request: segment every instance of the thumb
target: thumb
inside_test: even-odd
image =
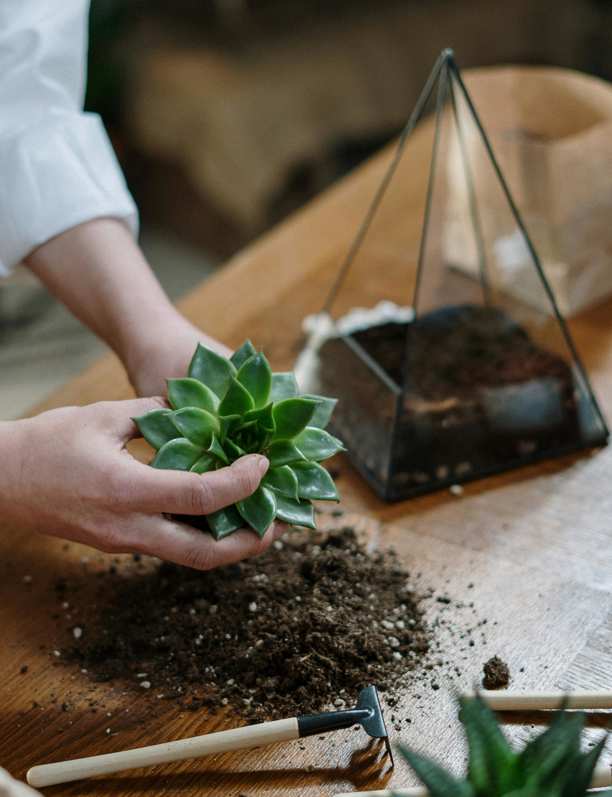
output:
[[[211,513],[245,499],[256,490],[269,467],[269,462],[265,456],[253,454],[241,458],[228,467],[200,475],[188,472],[155,469],[134,460],[130,465],[131,472],[128,478],[130,486],[128,500],[133,507],[147,512],[202,515]]]

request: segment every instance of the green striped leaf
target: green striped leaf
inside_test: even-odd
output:
[[[346,450],[341,441],[334,437],[323,429],[309,426],[294,439],[293,442],[305,456],[307,459],[315,461],[322,461],[342,451]]]
[[[291,467],[297,478],[298,482],[298,494],[300,498],[304,498],[312,500],[339,500],[338,492],[328,471],[317,463],[304,461],[293,463]]]

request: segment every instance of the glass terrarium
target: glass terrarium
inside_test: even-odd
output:
[[[345,443],[354,464],[384,499],[396,500],[607,442],[608,430],[533,243],[522,220],[451,52],[445,50],[437,61],[330,292],[322,313],[308,320],[312,334],[296,366],[303,388],[339,398],[333,429]]]

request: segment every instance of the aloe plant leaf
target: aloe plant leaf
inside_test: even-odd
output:
[[[216,540],[220,540],[238,530],[244,527],[244,521],[234,506],[230,506],[207,515],[206,519],[212,535]]]
[[[273,415],[273,404],[270,403],[258,409],[251,410],[244,415],[244,423],[250,423],[254,420],[261,429],[269,433],[273,433],[276,428]]]
[[[300,433],[309,423],[317,404],[311,400],[298,397],[283,400],[274,405],[273,414],[276,428],[275,435],[275,439],[283,439],[290,440]]]
[[[269,460],[271,469],[280,466],[294,463],[306,460],[301,451],[291,442],[282,440],[274,442],[269,446],[265,453]]]
[[[400,748],[403,756],[427,789],[431,797],[473,797],[476,793],[469,783],[456,779],[437,764],[431,760],[414,752],[402,745]]]
[[[467,700],[462,700],[460,714],[467,738],[469,747],[469,760],[468,767],[470,779],[477,791],[492,789],[496,790],[503,773],[508,771],[515,756],[508,742],[503,734],[494,714],[481,698]]]
[[[188,373],[190,377],[200,381],[210,388],[220,400],[225,396],[231,379],[236,373],[236,368],[230,361],[211,349],[199,343],[190,364]]]
[[[172,413],[172,421],[182,436],[188,439],[195,444],[203,448],[207,448],[211,441],[213,434],[218,434],[220,426],[218,419],[208,411],[194,407],[186,407]]]
[[[211,389],[197,380],[192,378],[183,378],[181,379],[171,379],[167,380],[168,388],[168,399],[171,406],[176,410],[188,407],[195,407],[203,409],[213,413],[217,411],[218,399]]]
[[[595,747],[583,755],[578,755],[576,760],[571,765],[571,771],[567,773],[565,788],[560,784],[559,793],[564,797],[586,794],[590,786],[595,768],[607,741],[605,735]]]
[[[303,461],[292,463],[291,467],[298,480],[298,497],[314,500],[339,500],[338,493],[332,478],[326,469],[314,462]]]
[[[200,458],[203,453],[202,448],[194,444],[186,438],[177,438],[167,442],[161,447],[152,461],[150,466],[160,469],[185,470],[189,470],[196,461]]]
[[[287,497],[279,493],[276,493],[276,517],[286,523],[293,525],[303,526],[308,528],[315,529],[314,509],[312,505],[309,501],[297,501]]]
[[[284,399],[298,396],[299,390],[294,374],[291,372],[277,372],[272,374],[272,379],[270,397],[273,402],[277,402]]]
[[[316,395],[306,394],[302,397],[317,401],[317,405],[309,425],[317,428],[325,429],[329,423],[334,410],[337,403],[337,399]]]
[[[242,416],[254,407],[253,399],[247,390],[236,378],[232,377],[227,392],[219,406],[219,412],[220,416],[238,415]]]
[[[322,461],[342,451],[346,450],[342,442],[324,430],[316,427],[309,426],[294,439],[293,442],[305,456],[307,459],[315,461]]]
[[[270,467],[262,480],[263,484],[281,494],[298,501],[298,481],[296,475],[288,465],[277,467]]]
[[[241,457],[247,453],[243,449],[230,439],[226,439],[222,444],[225,451],[230,461],[232,461]]]
[[[245,362],[257,353],[255,348],[250,340],[247,340],[231,355],[230,360],[236,369],[240,369]]]
[[[252,495],[242,501],[236,503],[236,508],[242,517],[257,533],[259,537],[263,537],[265,533],[275,518],[276,512],[276,500],[274,492],[260,485]]]
[[[541,784],[551,777],[558,769],[564,760],[569,760],[580,751],[580,736],[584,726],[584,716],[580,713],[569,714],[557,711],[552,722],[547,730],[528,743],[519,756],[517,766],[524,773],[526,780]]]
[[[217,458],[208,453],[204,453],[191,467],[189,471],[199,474],[207,473],[216,469],[218,462]]]
[[[268,401],[270,393],[272,374],[270,366],[264,354],[262,353],[257,353],[244,362],[240,368],[236,378],[247,390],[253,399],[255,408],[263,407]]]
[[[144,439],[156,450],[162,447],[166,442],[181,436],[172,422],[170,417],[173,411],[167,409],[157,409],[149,412],[144,415],[132,418]]]
[[[207,452],[212,454],[224,463],[222,464],[229,465],[229,460],[225,451],[219,440],[215,434],[213,434],[212,439],[208,447]]]

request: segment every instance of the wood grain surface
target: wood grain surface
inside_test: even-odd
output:
[[[427,584],[466,605],[446,609],[450,625],[484,620],[472,647],[455,636],[442,637],[442,658],[459,664],[460,677],[443,668],[432,676],[441,688],[433,690],[430,679],[407,686],[394,714],[403,720],[401,732],[391,727],[392,735],[436,756],[458,771],[464,764],[464,750],[453,701],[455,690],[474,686],[485,660],[496,653],[509,663],[515,688],[609,688],[612,681],[612,489],[612,448],[529,467],[468,485],[460,498],[444,492],[393,505],[383,504],[345,462],[340,461],[343,508],[376,546],[394,545],[405,564]],[[109,564],[106,556],[55,539],[23,537],[18,528],[1,528],[0,763],[20,778],[31,764],[112,751],[186,737],[232,725],[228,717],[181,711],[172,703],[157,699],[153,689],[138,696],[116,684],[92,684],[86,675],[53,654],[70,643],[58,633],[55,617],[67,599],[76,625],[81,607],[96,599],[96,572]],[[305,314],[318,311],[391,154],[386,151],[249,248],[180,303],[187,316],[232,346],[248,335],[264,349],[275,368],[290,367],[302,343],[301,320]],[[361,732],[346,731],[324,740],[316,738],[241,754],[231,754],[47,789],[48,795],[178,795],[191,796],[328,795],[354,788],[412,785],[416,780],[401,763],[391,772],[379,748],[370,746]],[[384,248],[385,267],[400,273],[417,248],[428,155],[427,139],[421,132],[415,141],[417,155],[396,192],[380,241],[393,241],[394,231],[401,231],[402,251]],[[612,301],[573,319],[570,325],[605,413],[612,417]],[[119,363],[109,356],[57,392],[37,410],[131,395]],[[512,736],[522,737],[545,716],[503,717]],[[82,587],[74,596],[62,596],[53,589],[59,577]],[[370,276],[372,293],[390,277],[374,268]],[[598,728],[607,717],[595,711],[589,723]]]

